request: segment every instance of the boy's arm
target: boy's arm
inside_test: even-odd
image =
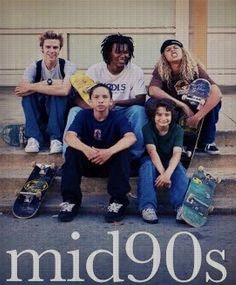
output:
[[[171,177],[175,169],[180,161],[182,152],[182,148],[177,146],[176,145],[173,149],[173,154],[169,162],[168,168],[167,168],[165,172],[169,178]]]
[[[156,149],[155,145],[151,144],[146,144],[146,148],[149,155],[155,167],[161,175],[162,174],[165,172],[165,169],[157,152]]]
[[[26,80],[20,82],[18,86],[15,89],[15,95],[19,96],[20,97],[26,96],[36,92],[48,95],[55,96],[66,96],[68,95],[71,88],[71,84],[69,80],[64,81],[59,79],[53,80],[52,78],[53,82],[52,85],[48,85],[46,80],[35,83],[31,83],[26,81]]]
[[[95,156],[97,152],[96,150],[89,146],[85,144],[80,140],[75,132],[71,131],[67,131],[65,135],[64,140],[69,146],[82,152],[83,152],[88,159],[88,160],[92,160]]]
[[[134,133],[130,132],[127,132],[119,141],[112,146],[106,149],[102,149],[92,148],[97,151],[95,156],[92,160],[93,163],[98,164],[100,165],[104,163],[113,155],[123,150],[128,148],[133,145],[136,141],[136,137]]]

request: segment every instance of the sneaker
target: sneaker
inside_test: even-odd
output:
[[[51,140],[50,147],[50,154],[61,153],[62,151],[62,142],[58,140]]]
[[[158,223],[158,217],[155,210],[152,208],[145,208],[147,209],[143,209],[142,212],[142,217],[144,221],[151,224],[155,224]]]
[[[208,145],[207,143],[204,149],[204,152],[211,154],[219,154],[219,149],[217,148],[215,143],[209,143]]]
[[[182,216],[183,210],[182,206],[181,208],[180,206],[177,210],[176,218],[176,222],[179,223],[185,223],[185,222]]]
[[[27,144],[25,148],[25,152],[30,153],[38,153],[39,151],[39,142],[34,138],[32,137],[28,139]]]
[[[73,204],[68,202],[64,202],[60,204],[61,209],[58,215],[58,220],[62,222],[68,222],[72,221],[77,214],[78,213],[79,205],[77,204]]]
[[[128,201],[125,203],[121,203],[114,200],[112,203],[111,201],[107,209],[107,213],[105,215],[105,221],[109,223],[121,221],[122,220],[124,216],[125,210],[129,203]]]

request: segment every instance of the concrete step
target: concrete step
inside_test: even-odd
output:
[[[215,209],[214,213],[222,213],[229,214],[236,213],[236,174],[234,168],[225,168],[219,176],[218,169],[211,169],[210,173],[222,179],[221,183],[217,185],[215,197]],[[15,199],[15,195],[23,186],[29,174],[27,170],[16,172],[13,170],[8,170],[6,169],[1,172],[0,179],[0,211],[9,211]],[[106,194],[106,185],[107,179],[103,178],[89,178],[83,177],[81,187],[83,193],[86,201],[85,206],[90,211],[98,211],[101,204],[105,207],[109,198]],[[52,186],[48,192],[42,207],[42,211],[45,211],[54,213],[58,211],[61,202],[60,187],[60,177],[56,177]],[[137,196],[137,182],[138,178],[134,177],[130,177],[131,192],[131,196]],[[172,212],[168,206],[160,210],[164,213]],[[135,204],[131,204],[130,212],[137,212]],[[189,170],[189,176],[193,172],[193,168]],[[163,199],[165,205],[166,199],[162,192]]]

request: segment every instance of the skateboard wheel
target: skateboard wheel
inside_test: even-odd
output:
[[[186,100],[187,99],[187,95],[183,95],[182,98],[182,100]]]
[[[214,209],[214,207],[215,206],[211,205],[208,210],[208,213],[212,213]]]
[[[40,201],[41,199],[41,195],[42,197],[41,191],[37,191],[35,195]]]
[[[32,169],[33,168],[36,166],[36,161],[35,161],[31,162]]]
[[[217,177],[216,180],[217,184],[221,183],[221,178]]]
[[[188,158],[190,158],[192,156],[192,152],[191,151],[187,151],[186,153]]]
[[[199,166],[198,169],[198,170],[203,172],[204,171],[204,167],[203,166]]]
[[[52,163],[50,166],[51,169],[55,169],[56,166],[55,163]]]

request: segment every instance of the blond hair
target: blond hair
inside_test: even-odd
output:
[[[193,58],[189,52],[183,48],[182,49],[183,56],[181,61],[179,74],[181,78],[181,79],[185,80],[189,82],[192,82],[199,73],[198,69],[198,65],[197,61]],[[170,65],[166,59],[163,53],[158,61],[156,65],[156,69],[157,69],[162,81],[166,81],[169,86],[171,84],[172,74],[172,70]]]

